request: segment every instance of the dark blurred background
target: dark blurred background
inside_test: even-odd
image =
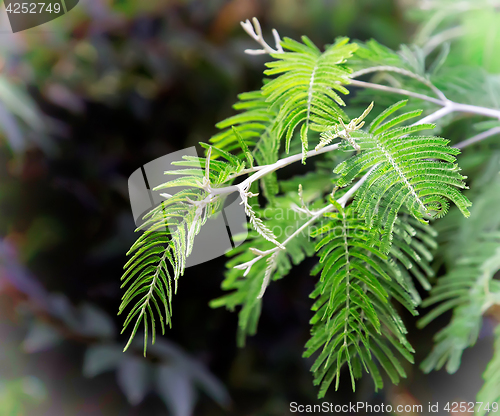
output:
[[[312,280],[309,274],[313,259],[294,269],[291,275],[271,285],[266,294],[258,333],[242,350],[236,347],[237,314],[208,308],[208,301],[219,296],[225,258],[187,269],[173,302],[173,326],[144,360],[139,347],[123,355],[126,334],[118,335],[124,318],[116,315],[122,293],[119,282],[128,249],[135,238],[127,187],[128,176],[143,164],[166,154],[207,140],[216,130],[215,123],[234,113],[231,106],[239,92],[260,88],[264,58],[245,55],[242,50],[255,47],[238,22],[257,16],[267,37],[273,27],[283,36],[298,38],[304,33],[320,46],[341,35],[361,40],[373,38],[392,48],[411,40],[417,26],[406,12],[417,4],[409,0],[229,0],[82,0],[73,11],[46,25],[12,35],[3,4],[0,8],[0,121],[1,127],[0,165],[0,415],[92,416],[137,415],[289,415],[289,403],[318,404],[309,369],[311,362],[300,358],[309,333]],[[375,393],[368,377],[354,394],[348,382],[326,396],[329,402],[366,401],[372,403],[423,403],[425,408],[438,387],[452,399],[472,400],[479,386],[480,374],[491,354],[491,344],[480,341],[465,372],[467,380],[438,373],[424,377],[415,365],[404,385]],[[406,317],[419,362],[431,346],[432,331],[418,331]]]

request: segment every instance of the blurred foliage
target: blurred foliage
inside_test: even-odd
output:
[[[0,381],[0,411],[2,415],[9,416],[27,416],[32,409],[45,399],[46,393],[44,386],[37,378],[28,376],[19,379],[4,381]]]
[[[135,406],[142,402],[148,392],[155,391],[163,400],[172,415],[180,416],[192,413],[195,403],[195,391],[198,386],[223,407],[227,407],[230,400],[225,388],[203,365],[166,340],[161,340],[152,347],[150,353],[152,361],[143,360],[138,353],[143,346],[134,344],[129,352],[124,353],[121,345],[115,341],[116,331],[112,319],[103,311],[90,303],[83,303],[78,307],[73,306],[65,295],[47,293],[26,268],[16,262],[16,255],[9,243],[2,241],[0,249],[0,261],[3,290],[10,286],[10,290],[26,297],[19,302],[18,309],[27,332],[20,346],[24,353],[35,354],[54,348],[66,340],[81,343],[87,346],[83,360],[83,377],[94,377],[106,371],[115,370],[118,385],[131,405]],[[7,381],[0,391],[4,394],[2,402],[12,415],[24,414],[24,402],[37,404],[46,394],[43,385],[35,377],[14,381]]]

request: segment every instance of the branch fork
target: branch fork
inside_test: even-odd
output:
[[[248,19],[244,22],[240,22],[243,29],[258,43],[264,48],[260,49],[246,49],[245,52],[250,55],[258,55],[278,53],[284,53],[283,49],[281,45],[281,40],[279,35],[276,29],[272,29],[273,36],[275,41],[275,45],[276,49],[274,49],[264,40],[261,27],[258,19],[254,17],[251,23]]]

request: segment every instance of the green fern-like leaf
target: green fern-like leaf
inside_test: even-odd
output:
[[[210,151],[210,157],[203,158],[192,156],[184,156],[183,160],[172,162],[172,165],[186,167],[186,169],[179,169],[165,172],[166,175],[176,175],[182,177],[175,180],[171,180],[155,188],[155,190],[161,190],[179,186],[185,186],[204,189],[203,177],[206,175],[212,185],[230,184],[232,175],[239,173],[245,168],[245,161],[226,151],[209,145],[205,143],[200,143],[201,146]],[[208,158],[210,160],[208,172],[199,168],[202,166],[206,166]],[[213,160],[217,156],[222,156],[223,159]]]
[[[144,354],[146,354],[148,331],[151,331],[153,344],[156,336],[155,316],[159,317],[162,333],[165,331],[165,322],[171,326],[171,304],[172,292],[171,285],[174,280],[176,293],[178,278],[183,275],[187,258],[192,251],[195,237],[209,217],[217,212],[222,207],[222,199],[214,199],[205,204],[199,204],[208,196],[205,187],[207,181],[214,186],[228,181],[231,175],[241,171],[245,166],[244,162],[228,152],[205,145],[209,150],[207,158],[184,156],[183,160],[172,163],[185,168],[165,172],[166,174],[180,176],[154,188],[160,190],[181,186],[187,188],[173,195],[164,195],[168,198],[144,216],[144,222],[136,231],[143,232],[127,253],[131,257],[124,267],[122,288],[128,286],[119,309],[119,314],[131,307],[124,324],[123,332],[133,323],[133,329],[125,350],[129,347],[142,322],[144,326]],[[223,156],[223,160],[210,160],[210,155],[216,151]]]
[[[476,400],[483,403],[482,408],[476,407],[476,415],[483,416],[490,412],[486,408],[488,403],[489,409],[493,409],[491,404],[496,403],[497,405],[497,409],[500,408],[500,388],[499,390],[500,382],[500,325],[497,325],[495,332],[495,337],[494,354],[483,375],[485,382],[480,391],[478,392]]]
[[[450,373],[456,372],[459,368],[463,351],[475,344],[482,324],[482,317],[489,307],[500,302],[500,281],[493,278],[500,269],[500,219],[498,215],[498,205],[500,201],[500,181],[498,173],[498,160],[493,165],[496,173],[484,183],[480,192],[473,198],[474,204],[471,210],[471,218],[466,221],[458,217],[446,217],[443,229],[453,227],[454,230],[444,234],[448,243],[450,257],[447,274],[437,280],[437,285],[431,290],[431,296],[423,302],[423,306],[433,306],[432,310],[418,322],[419,327],[423,327],[446,311],[453,310],[451,322],[436,334],[434,348],[422,364],[424,371],[438,370],[446,365],[446,370]]]
[[[414,283],[414,278],[426,290],[430,290],[431,286],[428,279],[434,276],[434,272],[431,267],[430,263],[432,262],[437,245],[436,239],[437,233],[430,225],[421,223],[416,220],[409,214],[403,213],[396,221],[394,228],[395,237],[388,254],[393,261],[400,265],[401,280],[397,280],[409,291],[416,304],[421,304],[421,299]]]
[[[222,131],[211,138],[210,141],[213,145],[212,159],[217,159],[221,156],[227,158],[234,154],[236,159],[245,160],[248,168],[253,167],[254,161],[261,165],[272,164],[278,160],[280,143],[273,128],[277,115],[277,110],[271,108],[271,104],[267,101],[261,90],[238,95],[240,100],[233,107],[242,112],[216,124]],[[274,172],[261,178],[260,183],[265,197],[272,203],[278,191],[277,175]],[[206,149],[210,146],[202,144]]]
[[[155,341],[155,310],[159,317],[163,334],[165,330],[164,319],[169,326],[171,322],[171,299],[172,295],[171,284],[173,279],[177,290],[177,279],[183,274],[186,258],[190,253],[192,249],[194,238],[207,218],[208,209],[200,212],[197,207],[186,203],[187,199],[198,201],[203,194],[196,190],[182,191],[163,202],[146,215],[146,221],[138,230],[145,230],[127,253],[131,258],[124,267],[125,271],[122,277],[123,282],[122,287],[128,286],[119,309],[119,314],[123,313],[127,307],[132,306],[124,323],[123,331],[135,320],[132,333],[126,346],[125,350],[129,347],[142,322],[144,326],[144,355],[146,351],[148,336],[148,328],[151,327],[152,340]]]
[[[356,379],[360,377],[363,369],[370,373],[377,389],[383,386],[381,373],[375,364],[376,360],[395,384],[406,374],[397,354],[411,362],[413,350],[405,336],[407,331],[399,315],[391,304],[390,299],[396,299],[413,314],[418,301],[410,295],[411,285],[402,278],[404,267],[413,268],[408,262],[413,258],[419,265],[422,259],[407,249],[398,253],[398,263],[392,260],[376,247],[371,245],[370,230],[363,219],[358,218],[352,206],[344,209],[334,202],[337,212],[326,215],[331,221],[314,234],[322,238],[315,247],[321,259],[313,274],[321,273],[319,282],[311,296],[316,299],[313,308],[315,314],[312,320],[312,335],[306,346],[305,357],[320,351],[312,368],[315,375],[315,384],[320,385],[319,397],[323,397],[333,380],[338,389],[341,368],[347,364],[354,390]],[[408,227],[400,222],[397,226],[395,247],[408,247],[408,241],[416,232],[407,233]]]
[[[278,161],[280,144],[273,132],[267,131],[260,139],[255,148],[254,153],[255,159],[260,166],[272,164]],[[260,179],[260,186],[266,199],[272,204],[274,204],[275,198],[279,191],[278,181],[276,172],[273,172]]]
[[[237,154],[244,155],[245,151],[241,153],[242,147],[240,141],[233,128],[234,127],[247,148],[252,149],[260,140],[272,127],[276,119],[277,111],[271,108],[271,104],[266,99],[261,90],[243,93],[238,96],[239,100],[232,108],[241,112],[222,121],[217,123],[216,127],[223,130],[210,138],[210,142],[218,149],[228,152],[236,151]]]
[[[500,282],[492,279],[496,272],[500,270],[500,233],[490,233],[471,243],[469,250],[457,262],[456,267],[445,276],[440,278],[437,285],[431,292],[431,296],[421,304],[425,307],[441,303],[419,321],[419,327],[423,327],[448,310],[453,309],[453,315],[450,323],[436,334],[434,348],[427,358],[422,362],[422,369],[426,372],[441,369],[446,363],[446,370],[450,373],[456,372],[460,365],[462,353],[465,349],[474,345],[477,339],[482,322],[482,315],[490,306],[499,301],[500,289]]]
[[[339,186],[346,186],[362,172],[372,169],[367,178],[358,191],[354,200],[354,206],[370,227],[380,231],[381,250],[386,253],[390,248],[393,232],[393,227],[399,212],[405,206],[412,216],[424,222],[429,218],[437,218],[443,216],[448,210],[450,200],[460,209],[464,216],[469,217],[468,208],[471,204],[469,200],[457,190],[466,188],[464,181],[465,177],[460,174],[458,165],[454,163],[459,150],[447,146],[448,140],[432,136],[409,136],[414,133],[435,127],[429,123],[403,127],[397,127],[403,122],[419,115],[420,111],[411,112],[397,116],[382,124],[387,117],[405,105],[407,101],[401,101],[381,113],[370,125],[369,135],[361,135],[356,141],[362,151],[337,166],[333,172],[340,174]],[[344,149],[353,150],[352,146],[345,140]]]
[[[339,94],[348,94],[348,90],[342,85],[347,83],[351,70],[344,64],[358,46],[349,42],[347,38],[338,39],[333,45],[329,45],[323,53],[306,37],[302,37],[303,44],[286,37],[282,42],[282,46],[288,52],[271,54],[277,60],[265,64],[269,69],[264,72],[267,76],[280,75],[263,86],[263,92],[271,106],[272,110],[278,111],[278,116],[274,127],[278,132],[278,139],[285,135],[286,143],[286,151],[289,152],[290,142],[295,131],[300,128],[303,156],[304,160],[308,149],[308,129],[319,131],[329,130],[338,123],[339,118],[346,119],[345,113],[338,106],[345,106],[344,102]]]

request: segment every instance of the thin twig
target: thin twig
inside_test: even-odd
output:
[[[500,134],[500,126],[498,126],[478,134],[468,139],[451,146],[456,148],[461,149],[478,142],[483,140],[491,136],[498,134]]]
[[[354,72],[351,76],[352,78],[356,78],[363,75],[374,72],[393,72],[401,74],[412,78],[417,80],[425,85],[431,89],[439,98],[442,102],[446,102],[447,99],[443,92],[439,89],[427,79],[423,77],[408,70],[402,68],[391,66],[376,66],[374,67],[367,68]]]
[[[375,89],[384,90],[418,98],[435,103],[442,106],[446,114],[453,112],[460,112],[477,114],[500,119],[500,110],[491,108],[460,103],[455,102],[447,99],[445,100],[441,100],[402,89],[366,82],[354,80],[351,80],[351,84],[362,87]]]
[[[378,90],[396,93],[401,95],[405,95],[431,102],[439,105],[443,105],[442,100],[422,94],[399,88],[392,87],[384,85],[351,79],[349,84],[352,85],[364,88],[376,89]]]
[[[413,124],[416,125],[430,123],[432,123],[453,112],[453,109],[449,106],[445,106],[430,114],[424,117],[415,123]]]
[[[303,155],[301,153],[290,156],[268,165],[260,166],[256,174],[249,177],[244,181],[239,184],[221,188],[216,188],[211,190],[212,195],[229,194],[244,189],[248,189],[251,184],[262,177],[297,161],[302,160]],[[317,150],[312,150],[307,153],[307,157],[311,157],[338,149],[340,143],[336,143]]]

